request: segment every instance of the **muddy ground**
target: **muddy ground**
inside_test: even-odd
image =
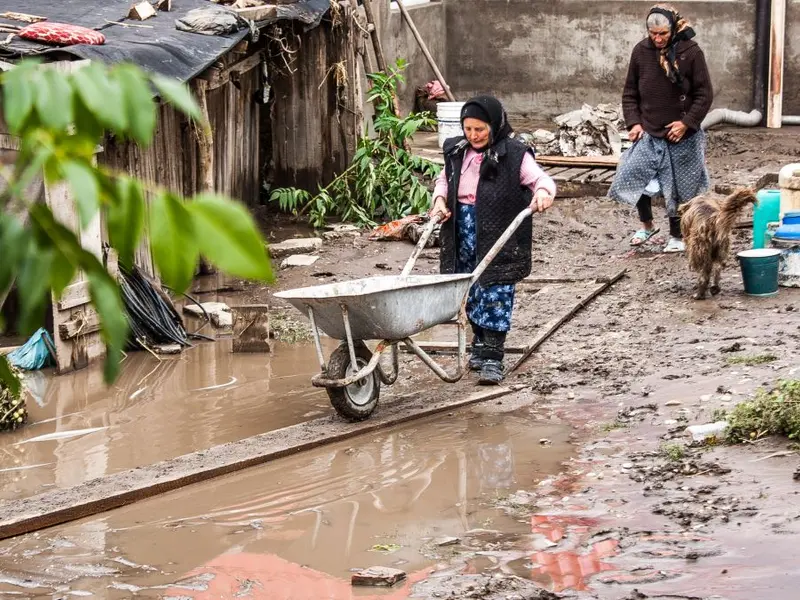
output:
[[[650,597],[690,598],[797,598],[796,534],[800,532],[799,486],[791,476],[800,460],[788,440],[765,439],[744,447],[692,448],[684,427],[709,422],[715,409],[729,408],[759,387],[771,385],[781,378],[800,378],[797,354],[800,343],[800,290],[782,288],[774,299],[745,297],[737,264],[731,258],[723,276],[723,293],[716,298],[700,302],[690,299],[694,282],[683,257],[659,253],[662,237],[641,251],[631,252],[626,242],[636,225],[634,212],[599,197],[557,202],[553,210],[535,221],[534,276],[594,278],[627,269],[627,276],[561,329],[510,381],[527,383],[542,396],[535,404],[535,414],[568,422],[580,432],[581,449],[562,474],[525,491],[534,494],[533,532],[538,514],[549,529],[552,514],[563,520],[548,555],[528,560],[529,573],[514,571],[554,592],[585,588],[601,599],[638,598],[633,588]],[[779,132],[722,128],[709,134],[708,161],[713,185],[747,185],[797,159],[797,131],[788,128]],[[308,273],[281,274],[282,285],[308,285],[308,275],[332,270],[334,280],[371,275],[386,267],[397,272],[404,262],[410,247],[370,243],[362,239],[338,242]],[[522,344],[536,336],[541,326],[586,292],[588,285],[549,285],[540,290],[521,288],[510,344]],[[599,576],[568,560],[589,563],[598,546],[608,560]],[[764,366],[738,366],[735,357],[771,354],[777,359]],[[564,561],[565,572],[536,578],[538,564]],[[751,246],[750,230],[735,230],[733,253]],[[436,251],[425,252],[420,268],[435,273]],[[668,456],[662,449],[676,443],[685,448],[683,457]],[[457,597],[513,597],[503,588],[496,594]]]
[[[509,345],[523,345],[594,287],[589,280],[627,269],[627,275],[567,323],[507,380],[527,387],[500,400],[295,456],[75,523],[0,542],[0,597],[53,598],[72,597],[267,598],[274,600],[377,598],[519,599],[532,598],[794,600],[797,596],[797,535],[800,531],[799,483],[791,477],[800,460],[788,440],[766,438],[740,447],[692,447],[684,427],[710,421],[715,409],[728,407],[781,378],[799,378],[800,290],[782,288],[774,298],[745,297],[737,264],[729,260],[719,297],[701,302],[691,300],[693,281],[682,256],[661,254],[657,241],[634,253],[626,243],[636,224],[633,211],[597,197],[559,201],[534,223],[534,276],[584,278],[588,282],[520,286]],[[188,399],[196,388],[212,388],[242,374],[227,355],[211,371],[182,377],[161,376],[169,385],[138,392],[151,383],[138,377],[114,397],[136,409],[114,422],[115,403],[107,399],[82,400],[91,410],[78,426],[107,427],[108,437],[143,436],[136,452],[112,454],[112,466],[128,467],[317,416],[330,408],[303,384],[314,368],[312,351],[306,343],[294,354],[274,353],[284,366],[270,390],[287,394],[293,405],[288,413],[273,392],[266,413],[258,414],[258,369],[267,364],[251,357],[242,388],[205,391],[193,407],[168,409],[173,388]],[[363,235],[326,241],[314,266],[280,271],[276,287],[247,287],[236,298],[269,302],[278,312],[295,313],[271,295],[278,289],[399,272],[412,248],[408,243],[371,242]],[[709,161],[714,183],[739,183],[791,161],[797,142],[790,134],[729,130],[710,136]],[[448,386],[404,356],[402,381],[383,392],[382,402],[473,393],[473,377]],[[409,573],[408,581],[392,591],[350,591],[348,571],[372,564],[400,567]],[[91,456],[112,442],[60,445],[50,452],[67,453],[67,485],[85,480],[97,466]],[[16,476],[4,497],[17,497],[59,480],[46,473],[33,480]],[[273,240],[311,233],[284,219],[267,222]],[[175,440],[169,424],[198,410],[202,421]],[[418,271],[436,272],[436,249],[424,252]],[[749,230],[734,231],[734,251],[750,246]],[[749,367],[736,358],[772,354],[772,361]],[[158,405],[161,421],[144,428],[151,407]],[[449,328],[437,328],[432,339],[454,339]],[[300,369],[305,375],[293,385],[283,378]],[[33,462],[50,461],[44,450]]]

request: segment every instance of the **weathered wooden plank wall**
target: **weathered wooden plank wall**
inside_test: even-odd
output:
[[[293,186],[315,191],[318,185],[328,183],[350,163],[363,128],[362,99],[356,83],[359,75],[355,49],[359,40],[351,16],[351,8],[341,7],[334,17],[327,16],[319,27],[304,33],[300,24],[293,24],[293,34],[286,39],[294,39],[291,48],[295,53],[290,72],[280,56],[273,55],[270,65],[270,73],[272,90],[273,164],[272,180],[275,187]],[[343,66],[346,77],[337,76],[337,62]]]
[[[261,105],[255,102],[254,96],[261,83],[261,70],[255,68],[207,93],[209,116],[214,144],[214,187],[216,191],[237,199],[252,207],[258,204],[261,175],[261,166],[259,158],[259,113]],[[188,196],[200,190],[197,143],[195,131],[186,118],[170,107],[161,105],[159,109],[157,130],[152,145],[144,149],[129,141],[106,140],[105,150],[99,157],[99,162],[113,169],[123,171]],[[155,272],[149,248],[143,243],[137,251],[136,264],[152,277]]]

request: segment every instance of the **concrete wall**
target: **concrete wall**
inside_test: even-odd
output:
[[[406,83],[398,88],[398,94],[401,110],[406,115],[413,107],[415,89],[434,79],[434,74],[418,45],[410,29],[399,11],[391,11],[388,26],[382,37],[387,61],[393,62],[398,58],[404,58],[409,64],[405,72]],[[441,0],[427,4],[407,7],[410,15],[438,66],[447,81],[446,31],[445,26],[445,4]]]
[[[644,20],[653,0],[445,0],[447,34],[447,78],[457,97],[464,98],[479,92],[493,93],[502,98],[510,113],[548,117],[579,107],[584,103],[619,102],[629,56],[634,45],[645,35]],[[676,4],[693,23],[698,34],[696,39],[706,53],[715,89],[715,106],[741,110],[751,110],[755,9],[754,0],[684,1]],[[785,113],[800,114],[800,0],[789,0]]]
[[[783,111],[784,115],[800,115],[800,0],[788,0],[787,5],[787,20],[785,41],[784,90]]]

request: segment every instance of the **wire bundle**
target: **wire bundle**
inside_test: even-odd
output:
[[[131,332],[127,347],[135,349],[150,349],[154,346],[165,344],[178,344],[183,347],[192,347],[182,320],[168,296],[135,267],[129,270],[120,264],[120,286]]]

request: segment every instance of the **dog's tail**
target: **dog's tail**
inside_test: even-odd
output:
[[[755,204],[757,200],[755,192],[750,188],[738,188],[721,203],[721,208],[718,217],[718,226],[725,230],[731,230],[740,212],[750,204]]]

